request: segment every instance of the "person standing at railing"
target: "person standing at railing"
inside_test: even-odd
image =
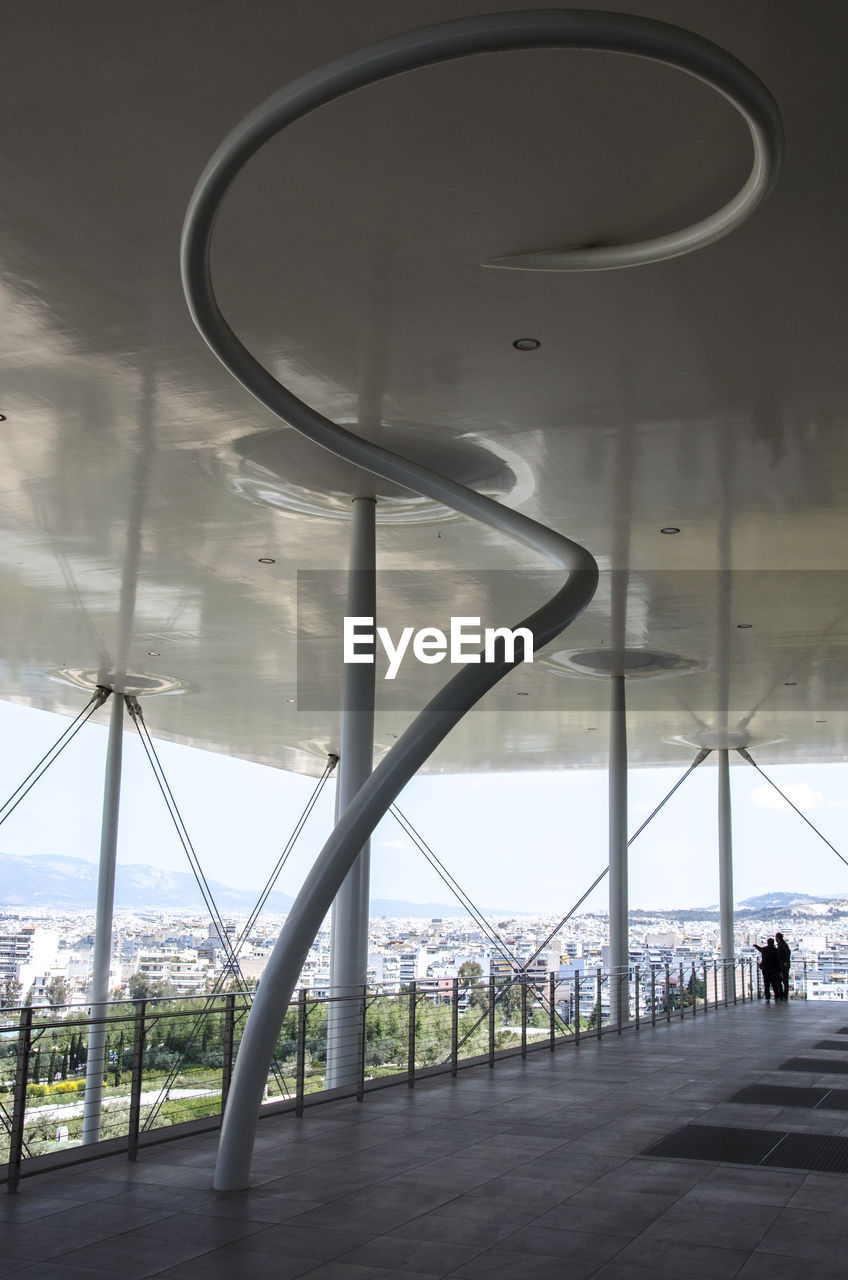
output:
[[[774,992],[776,1002],[782,999],[781,961],[774,938],[769,937],[765,946],[754,944],[761,956],[759,964],[762,972],[765,991],[765,1002],[770,1002],[770,991]]]
[[[776,947],[780,961],[780,973],[782,992],[780,998],[787,1001],[789,990],[789,977],[791,958],[791,950],[782,933],[777,931],[775,935]]]

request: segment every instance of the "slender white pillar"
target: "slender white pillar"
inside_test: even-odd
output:
[[[332,1088],[355,1083],[358,1079],[361,1014],[359,999],[367,977],[370,871],[370,840],[363,847],[341,887],[333,904],[331,928],[330,986],[333,999],[328,1010],[326,1086]],[[375,669],[374,663],[346,664],[344,673],[336,818],[337,822],[373,769]],[[353,519],[346,615],[376,618],[376,570],[375,501],[368,497],[353,500]]]
[[[729,749],[723,748],[718,750],[718,812],[720,933],[722,961],[726,962],[735,960],[733,873],[732,830],[729,758]]]
[[[113,692],[107,749],[102,816],[100,854],[90,1004],[91,1024],[88,1039],[82,1139],[84,1144],[99,1141],[105,1051],[105,1026],[95,1024],[97,1019],[105,1018],[109,991],[115,874],[121,778],[123,714],[124,700],[121,693]]]
[[[610,738],[609,751],[609,919],[610,941],[610,1011],[613,1022],[617,1019],[620,1007],[623,1022],[629,1017],[629,982],[626,977],[629,960],[628,898],[628,776],[625,676],[613,675],[611,685]]]

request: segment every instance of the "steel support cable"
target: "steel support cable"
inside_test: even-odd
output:
[[[217,931],[227,958],[227,965],[221,977],[229,973],[240,984],[249,1001],[250,995],[234,949],[195,851],[143,718],[140,706],[136,699],[128,699],[129,711],[137,726],[142,744],[166,804],[204,902]],[[142,1126],[145,1131],[152,1127],[180,1069],[181,1061],[179,1056],[171,1069],[157,1099]],[[272,1056],[268,1069],[272,1071],[282,1094],[289,1090],[276,1057]]]
[[[751,175],[739,194],[717,213],[684,231],[631,246],[604,247],[558,255],[557,269],[588,270],[644,263],[682,254],[725,235],[757,207],[776,181],[782,150],[782,128],[777,107],[767,90],[742,64],[708,41],[668,25],[625,15],[548,10],[488,15],[449,22],[386,39],[305,75],[261,104],[226,138],[208,164],[191,199],[184,224],[181,257],[184,290],[195,325],[219,360],[259,401],[289,425],[343,459],[513,536],[568,573],[557,595],[520,623],[533,633],[535,650],[557,637],[589,603],[597,586],[597,565],[588,551],[572,540],[433,471],[356,436],[315,411],[286,388],[243,345],[224,318],[216,299],[210,265],[212,233],[221,204],[238,172],[261,147],[283,129],[337,98],[399,73],[477,54],[541,48],[585,48],[634,55],[669,64],[710,85],[742,114],[751,135],[755,154]],[[215,1185],[221,1189],[247,1186],[264,1071],[307,950],[357,854],[402,788],[469,709],[517,664],[500,649],[496,661],[467,666],[425,707],[370,776],[346,810],[307,877],[280,936],[245,1031],[249,1052],[240,1054],[224,1118]]]
[[[247,985],[240,969],[237,956],[227,933],[210,888],[163,769],[137,699],[128,696],[127,706],[139,732],[139,737],[174,825],[200,892],[211,918],[217,929],[227,960],[227,968],[247,994]],[[179,1071],[179,1060],[173,1066],[159,1095],[143,1125],[144,1131],[151,1128]],[[268,1063],[268,1069],[273,1071],[281,1093],[287,1092],[287,1086],[278,1063],[272,1053]]]
[[[502,958],[512,963],[518,964],[517,958],[509,950],[504,941],[447,869],[407,817],[393,804],[389,811],[399,824],[404,832],[410,838],[459,902],[469,913],[498,951]]]
[[[83,709],[71,722],[56,741],[42,757],[0,808],[0,826],[7,819],[69,744],[89,719],[108,699],[112,691],[99,685],[96,691]]]
[[[496,998],[496,1002],[518,982],[529,966],[547,948],[554,937],[573,916],[583,903],[600,884],[609,872],[609,864],[599,874],[588,888],[572,906],[567,913],[550,932],[522,968],[508,983],[504,985]],[[665,796],[628,840],[627,845],[628,849],[691,774],[710,754],[710,749],[703,748],[699,752],[694,761]],[[480,1021],[471,1028],[464,1039],[470,1037],[483,1019],[482,1015]]]
[[[279,859],[245,927],[233,946],[233,958],[237,959],[279,875],[338,760],[336,756],[330,755],[323,773],[299,817]],[[229,972],[225,968],[217,976],[201,1010],[169,1074],[166,1084],[160,1094],[160,1100],[171,1086],[188,1054],[201,1034],[203,1022],[212,1012],[216,997],[221,993]],[[242,978],[246,1005],[240,1015],[240,1019],[249,1009],[253,995]],[[275,1057],[273,1064],[278,1084],[285,1081]]]
[[[230,944],[219,915],[206,880],[195,854],[195,860],[212,904],[207,903],[203,888],[198,879],[199,887],[228,954],[228,966],[235,966],[249,1007],[252,996],[237,963],[239,954],[279,875],[338,760],[335,755],[330,754],[325,769],[297,821],[295,826],[248,922],[235,944]],[[130,699],[127,706],[142,738],[142,742],[190,863],[194,872],[189,850],[194,851],[155,748],[137,699]],[[145,1122],[145,1129],[150,1127],[187,1054],[199,1035],[203,1021],[208,1015],[228,976],[228,967],[217,976],[212,990],[170,1072],[156,1105]],[[287,1085],[278,1062],[274,1057],[272,1067],[282,1094]]]
[[[759,773],[820,838],[843,863],[848,867],[848,861],[811,821],[784,793],[753,759],[746,748],[737,748],[738,754],[756,769]]]
[[[505,942],[440,860],[411,822],[399,809],[397,805],[392,805],[390,811],[406,834],[418,848],[443,881],[453,895],[471,916],[491,942],[501,957],[513,968],[524,972],[517,956],[512,953]],[[550,1007],[546,992],[540,991],[538,997],[543,1008],[549,1011]],[[463,1045],[479,1024],[479,1022],[459,1041],[459,1048]],[[554,1011],[562,1026],[567,1028],[568,1024],[561,1016]]]
[[[251,914],[236,944],[235,950],[238,954],[265,905],[293,849],[327,782],[338,762],[338,756],[330,754],[324,771],[317,783],[269,877]]]
[[[627,841],[628,849],[691,774],[709,755],[709,749],[702,749],[689,767],[651,813]],[[609,865],[607,865],[569,911],[549,934],[528,961],[528,965],[532,963],[573,915],[609,872]]]

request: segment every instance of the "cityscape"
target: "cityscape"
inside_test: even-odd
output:
[[[454,976],[471,973],[477,979],[514,977],[523,972],[535,982],[555,974],[561,999],[574,979],[610,968],[606,915],[592,911],[574,915],[563,925],[551,916],[504,915],[487,922],[459,914],[420,919],[411,903],[409,916],[371,917],[367,986],[396,992],[414,981],[421,996],[442,1001]],[[248,987],[258,984],[285,916],[274,913],[254,922],[245,936],[248,915],[224,915],[214,924],[200,910],[165,908],[116,909],[109,986],[112,999],[195,995],[211,991],[234,972],[234,951],[240,976]],[[93,909],[0,907],[0,996],[4,1007],[82,1004],[88,998],[94,935]],[[757,958],[753,947],[781,928],[792,950],[792,994],[813,1000],[844,1000],[848,991],[848,900],[818,900],[790,894],[770,894],[738,905],[736,927],[737,958]],[[644,972],[667,965],[675,972],[721,960],[717,909],[630,913],[630,965]],[[327,921],[309,952],[298,984],[320,999],[329,995],[330,933]]]

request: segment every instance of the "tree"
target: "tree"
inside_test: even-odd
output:
[[[57,975],[50,979],[45,989],[45,995],[50,1005],[56,1006],[68,1004],[69,994],[65,980],[63,976]]]
[[[122,1081],[122,1077],[123,1061],[125,1049],[125,1035],[123,1027],[120,1032],[116,1053],[114,1077],[114,1084],[116,1087],[121,1085]]]
[[[35,1084],[39,1084],[41,1077],[41,1049],[37,1048],[34,1055],[31,1073],[32,1081]]]
[[[458,975],[460,979],[460,986],[466,988],[473,986],[482,975],[483,971],[481,966],[476,961],[465,961],[459,968]]]
[[[22,989],[22,983],[15,977],[10,977],[0,984],[0,1007],[5,1008],[19,1007],[21,1003]]]

